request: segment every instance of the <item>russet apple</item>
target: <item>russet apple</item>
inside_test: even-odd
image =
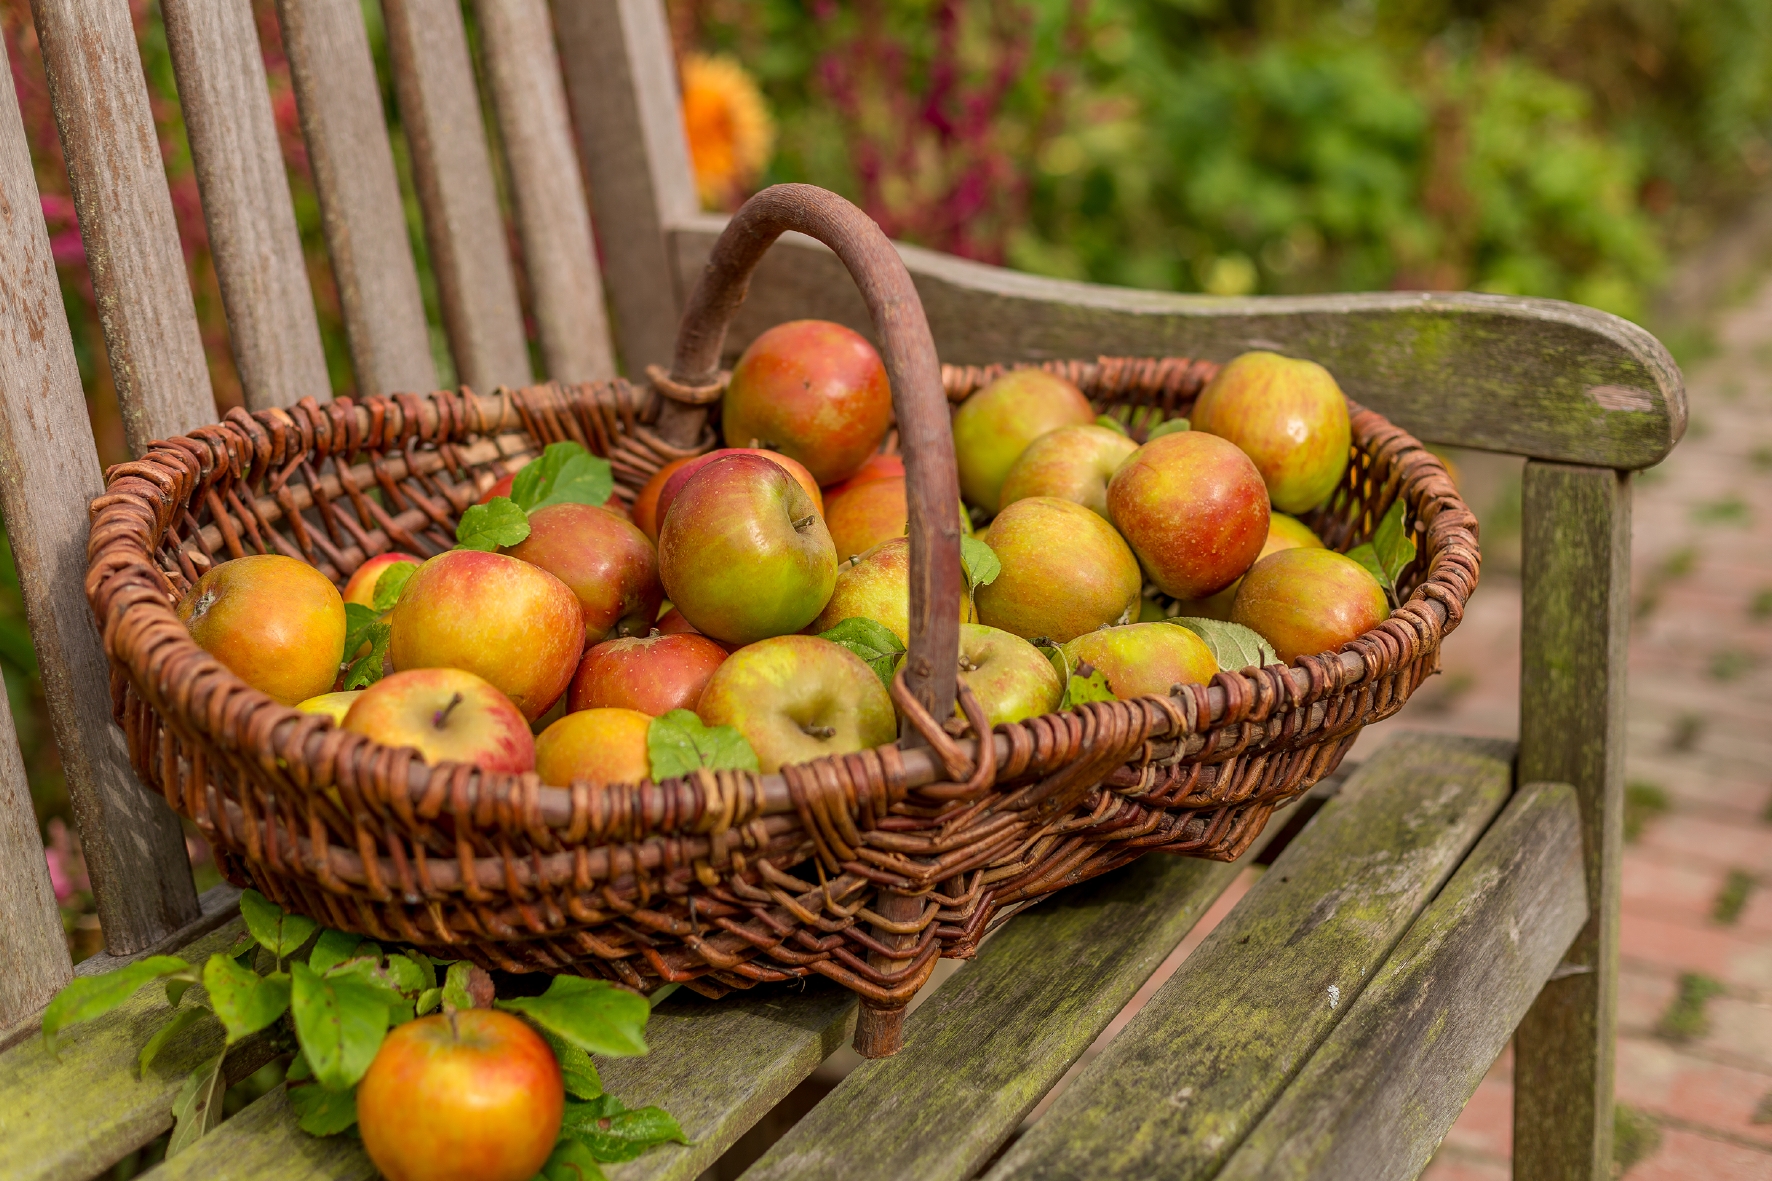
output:
[[[585,643],[584,613],[574,592],[560,579],[537,566],[503,554],[457,548],[429,559],[412,577],[389,616],[392,627],[390,654],[396,671],[445,667],[466,670],[489,681],[529,719],[539,718],[562,695],[577,665]]]
[[[772,461],[793,477],[807,493],[817,511],[822,515],[825,509],[822,490],[810,471],[803,465],[791,458],[778,452],[751,448],[722,448],[684,461],[664,482],[659,491],[654,515],[660,529],[672,503],[688,479],[708,463],[728,455],[739,454],[757,455]]]
[[[1390,613],[1385,591],[1368,570],[1354,560],[1327,548],[1294,548],[1276,552],[1256,564],[1243,579],[1230,615],[1233,622],[1252,628],[1272,645],[1281,660],[1289,664],[1299,656],[1333,651],[1387,619]]]
[[[344,602],[337,588],[316,569],[296,559],[280,555],[249,555],[220,563],[201,576],[177,604],[176,612],[197,644],[251,686],[289,707],[331,689],[337,678],[343,652],[346,624]]]
[[[660,573],[669,600],[697,630],[715,639],[741,645],[798,631],[816,618],[829,599],[836,580],[836,554],[827,528],[807,492],[778,464],[755,454],[732,454],[708,462],[685,483],[664,517],[659,546]]]
[[[821,320],[802,320],[777,325],[753,339],[734,366],[721,405],[722,434],[730,445],[780,451],[805,465],[821,485],[848,478],[878,449],[889,428],[893,411],[886,369],[872,345],[862,336],[844,326]]]
[[[978,621],[1028,639],[1044,636],[1060,644],[1097,627],[1125,622],[1139,610],[1142,586],[1138,563],[1126,543],[1108,522],[1078,503],[1051,497],[1029,497],[1007,506],[995,519],[984,539],[1002,564],[996,580],[976,590]]]
[[[653,474],[636,494],[632,510],[632,521],[656,546],[659,524],[658,501],[664,485],[676,471],[700,457],[690,456],[668,461]]]
[[[344,691],[323,693],[300,702],[294,707],[303,712],[316,713],[330,717],[335,724],[342,724],[345,714],[365,690]]]
[[[1110,690],[1122,700],[1145,695],[1165,696],[1176,684],[1206,684],[1220,670],[1209,649],[1199,637],[1184,627],[1170,623],[1146,622],[1102,629],[1080,635],[1063,646],[1065,654],[1075,668],[1086,664],[1103,673]]]
[[[692,632],[608,640],[587,650],[568,691],[568,705],[574,711],[612,707],[635,710],[655,717],[679,708],[693,711],[709,678],[727,657],[727,649],[707,637]]]
[[[705,725],[732,725],[749,742],[764,773],[829,755],[850,753],[890,743],[896,737],[896,722],[890,696],[878,677],[860,658],[838,644],[813,636],[785,635],[745,646],[724,662],[709,681],[696,711]]]
[[[815,635],[829,630],[847,618],[860,617],[878,622],[896,635],[901,643],[909,643],[910,548],[908,538],[899,537],[887,540],[854,559],[840,564],[833,592],[820,614],[805,630]],[[972,604],[962,594],[957,610],[962,623],[970,622],[973,616]]]
[[[1266,487],[1253,462],[1237,446],[1210,434],[1190,430],[1163,435],[1146,443],[1124,462],[1108,485],[1109,517],[1132,548],[1147,575],[1165,593],[1179,599],[1202,599],[1225,588],[1254,563],[1268,535],[1270,511]]]
[[[1029,641],[1000,629],[973,624],[962,624],[960,640],[959,679],[967,685],[983,707],[991,725],[1015,722],[1056,710],[1063,695],[1063,685],[1049,658]]]
[[[953,416],[953,433],[960,485],[964,501],[994,514],[1001,507],[1000,492],[1011,467],[1033,441],[1046,433],[1064,427],[1092,423],[1097,415],[1075,384],[1035,368],[1011,371],[967,398]]]
[[[1323,542],[1302,522],[1285,514],[1275,512],[1270,514],[1268,537],[1257,557],[1256,562],[1279,550],[1293,548],[1323,548]],[[1199,617],[1229,621],[1236,594],[1242,582],[1240,578],[1221,591],[1204,599],[1181,602],[1178,614],[1184,617]]]
[[[572,590],[582,609],[587,644],[595,644],[612,635],[645,635],[651,628],[663,598],[654,546],[634,524],[597,506],[567,503],[548,506],[529,514],[530,533],[522,542],[500,551],[554,574]]]
[[[1052,496],[1080,503],[1105,519],[1108,515],[1106,497],[1108,482],[1121,464],[1138,449],[1138,444],[1121,432],[1094,423],[1061,427],[1035,439],[1010,468],[1001,488],[1000,503],[1004,505],[1033,496]]]
[[[535,769],[544,784],[566,787],[576,780],[599,786],[610,784],[637,784],[650,777],[650,768],[647,737],[652,718],[643,712],[624,708],[594,708],[568,713],[543,731],[535,743]]]
[[[474,764],[484,771],[521,773],[535,768],[535,741],[527,720],[514,703],[490,683],[470,672],[452,668],[425,668],[391,674],[362,692],[344,716],[342,728],[365,735],[388,747],[415,747],[428,764],[450,761]]]
[[[861,554],[882,542],[906,534],[908,515],[906,485],[904,476],[893,478],[853,479],[826,491],[825,521],[832,537],[839,561]]]
[[[1201,393],[1190,416],[1193,429],[1228,439],[1248,454],[1264,479],[1273,507],[1287,513],[1303,513],[1322,504],[1340,481],[1350,457],[1350,420],[1346,399],[1329,370],[1314,362],[1259,351],[1242,354],[1225,365]]]
[[[343,602],[373,607],[375,587],[381,576],[392,565],[404,563],[415,565],[421,564],[422,559],[405,553],[391,552],[368,558],[348,579],[342,592]]]

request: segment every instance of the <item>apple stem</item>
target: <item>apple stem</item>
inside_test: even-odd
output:
[[[818,519],[817,514],[813,514],[795,521],[792,525],[797,532],[807,528]]]
[[[825,725],[823,726],[802,726],[803,732],[810,736],[821,739],[829,739],[835,736],[836,730],[831,726]]]
[[[433,724],[436,729],[440,730],[445,729],[450,713],[465,700],[461,692],[457,692],[452,695],[451,701],[434,715]]]

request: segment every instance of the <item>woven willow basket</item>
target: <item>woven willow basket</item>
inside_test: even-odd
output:
[[[950,411],[1002,368],[940,368],[910,277],[879,229],[838,197],[789,185],[756,197],[730,224],[689,307],[674,369],[643,386],[625,381],[347,399],[228,416],[112,469],[94,508],[86,588],[112,663],[116,709],[138,774],[207,836],[228,879],[335,927],[508,971],[582,972],[645,991],[674,980],[709,995],[817,973],[862,994],[862,1051],[891,1053],[903,1007],[942,955],[968,957],[990,925],[1019,906],[1154,851],[1230,860],[1248,846],[1273,811],[1335,768],[1364,725],[1393,714],[1437,664],[1441,638],[1457,624],[1479,573],[1476,525],[1437,458],[1374,412],[1352,406],[1352,459],[1342,486],[1307,522],[1338,551],[1364,541],[1398,497],[1420,543],[1391,619],[1337,651],[1220,675],[1166,697],[1106,703],[996,727],[986,743],[934,723],[953,714],[958,636],[953,604],[962,590]],[[912,616],[909,658],[892,692],[906,723],[901,743],[760,775],[736,771],[602,788],[423,762],[256,692],[192,641],[172,607],[209,566],[243,554],[277,552],[303,559],[340,583],[368,557],[394,548],[427,556],[451,547],[456,518],[485,488],[550,442],[570,438],[609,458],[627,500],[664,462],[714,445],[705,410],[722,388],[717,363],[726,327],[757,259],[784,229],[807,231],[836,249],[868,299],[891,379],[911,506]],[[1049,362],[1104,410],[1139,404],[1183,414],[1217,366],[1184,358]],[[983,722],[977,703],[961,692],[964,716]]]

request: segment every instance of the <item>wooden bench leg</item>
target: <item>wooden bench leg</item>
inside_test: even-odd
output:
[[[1554,779],[1574,785],[1580,805],[1590,916],[1559,970],[1528,1012],[1516,1035],[1513,1175],[1517,1181],[1607,1181],[1611,1176],[1614,1056],[1618,951],[1626,654],[1629,620],[1630,476],[1613,470],[1533,462],[1526,466],[1524,485],[1522,672],[1519,782]]]

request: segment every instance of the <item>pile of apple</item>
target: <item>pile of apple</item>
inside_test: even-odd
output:
[[[367,560],[340,591],[314,568],[284,556],[247,557],[219,564],[201,577],[177,608],[195,640],[246,681],[276,699],[432,761],[465,761],[493,771],[536,771],[546,784],[638,782],[712,765],[766,770],[893,741],[898,722],[886,687],[908,639],[909,553],[904,465],[880,451],[893,422],[887,375],[875,350],[854,331],[823,321],[796,321],[763,333],[737,361],[719,411],[726,449],[666,464],[637,495],[630,516],[613,496],[605,461],[564,443],[489,487],[461,521],[459,547],[426,560],[391,552]],[[1394,512],[1389,546],[1334,553],[1296,518],[1329,498],[1350,462],[1348,404],[1328,371],[1310,362],[1251,352],[1227,364],[1201,394],[1190,421],[1141,410],[1142,446],[1066,381],[1035,369],[1012,371],[963,402],[952,419],[965,521],[966,591],[950,608],[962,621],[960,673],[995,725],[1090,700],[1164,693],[1227,669],[1334,649],[1385,619],[1407,536]]]

